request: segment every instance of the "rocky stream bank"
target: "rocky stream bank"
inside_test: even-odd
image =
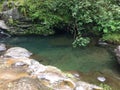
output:
[[[38,62],[38,61],[31,58],[32,53],[25,49],[25,48],[18,47],[14,47],[7,49],[9,50],[3,51],[6,50],[5,49],[5,45],[1,44],[0,47],[2,52],[4,51],[4,53],[1,55],[0,60],[0,90],[103,90],[102,88],[92,84],[90,84],[80,80],[79,75],[74,75],[70,73],[66,73],[62,71],[56,67],[52,66],[46,66]],[[3,46],[3,50],[2,48]]]

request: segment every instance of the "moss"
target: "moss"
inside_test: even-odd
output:
[[[112,90],[112,89],[109,85],[102,83],[100,85],[101,88],[102,86],[103,90]]]
[[[111,34],[103,35],[103,39],[102,37],[103,40],[108,42],[111,43],[116,44],[120,44],[120,33],[115,33]]]

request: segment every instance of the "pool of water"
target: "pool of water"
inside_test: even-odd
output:
[[[115,90],[120,90],[117,88],[120,88],[120,80],[119,65],[118,65],[112,52],[112,48],[108,47],[95,46],[91,46],[79,48],[73,48],[71,43],[73,42],[73,39],[68,36],[64,36],[64,35],[62,36],[51,36],[47,37],[35,36],[28,36],[12,37],[4,41],[7,45],[24,47],[33,53],[34,53],[33,57],[42,63],[46,65],[52,65],[57,67],[63,70],[63,71],[78,72],[82,72],[81,77],[83,77],[83,79],[88,81],[91,82],[91,78],[93,78],[95,79],[92,79],[92,83],[96,83],[97,82],[96,78],[98,77],[96,76],[104,76],[108,78],[109,78],[110,81],[106,82],[111,85],[113,86],[111,87],[115,87]],[[114,82],[118,82],[115,86],[113,82],[110,82],[114,80]],[[82,75],[83,73],[83,76]],[[90,76],[92,77],[89,77]]]

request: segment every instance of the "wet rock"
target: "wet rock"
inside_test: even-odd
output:
[[[120,64],[120,44],[114,51],[117,58],[118,63]]]
[[[4,55],[4,57],[8,57],[17,58],[25,58],[26,57],[27,58],[31,56],[33,54],[24,48],[18,47],[14,47],[9,49],[8,49]]]
[[[5,32],[7,31],[3,31],[1,28],[0,31],[0,38],[2,43],[2,39],[4,42],[5,39],[11,37],[11,35],[7,33]]]
[[[2,43],[0,43],[0,51],[5,51],[6,49],[6,45]]]
[[[99,41],[98,39],[98,45],[103,46],[108,46],[108,43],[100,39]]]
[[[8,27],[3,20],[0,20],[0,28],[3,29],[8,30],[9,28]]]
[[[95,85],[86,83],[87,82],[80,81],[76,83],[76,87],[75,90],[104,90],[102,88]]]

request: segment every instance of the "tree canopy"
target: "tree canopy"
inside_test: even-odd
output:
[[[23,15],[32,19],[33,23],[33,29],[32,27],[30,31],[29,29],[26,33],[31,34],[35,34],[46,35],[53,34],[57,31],[60,30],[71,33],[75,40],[73,43],[73,45],[74,47],[79,46],[86,46],[90,41],[91,36],[102,38],[105,40],[109,39],[108,37],[106,38],[107,35],[111,36],[114,32],[114,36],[116,33],[120,33],[120,5],[119,7],[120,1],[118,0],[21,0],[24,1],[20,6],[19,4],[19,8]],[[118,39],[117,42],[120,42],[119,37],[116,39]],[[116,42],[115,38],[114,40],[113,38],[113,42]]]

